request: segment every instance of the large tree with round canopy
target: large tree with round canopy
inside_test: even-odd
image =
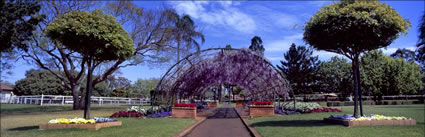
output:
[[[57,18],[50,24],[46,27],[46,35],[52,39],[61,43],[71,50],[80,53],[82,57],[87,57],[87,68],[88,72],[87,81],[87,87],[84,118],[90,118],[90,101],[91,91],[94,86],[92,83],[92,72],[100,62],[121,59],[127,59],[131,57],[135,51],[132,40],[127,33],[116,20],[115,17],[103,14],[103,12],[99,10],[94,10],[93,12],[75,11],[65,14]]]
[[[354,116],[358,117],[358,104],[357,97],[360,90],[360,101],[361,97],[359,67],[359,58],[360,54],[367,51],[389,46],[398,36],[404,33],[405,35],[410,26],[410,22],[402,17],[389,5],[373,0],[369,1],[361,0],[343,0],[321,8],[306,24],[304,30],[305,30],[303,40],[318,50],[323,50],[336,53],[341,54],[352,60],[352,67],[354,83]],[[360,102],[360,109],[362,114],[362,107]]]

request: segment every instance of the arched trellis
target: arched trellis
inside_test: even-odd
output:
[[[212,85],[221,83],[236,84],[249,91],[248,96],[255,96],[258,98],[273,98],[277,95],[287,97],[289,96],[288,92],[292,92],[288,82],[283,74],[278,71],[276,67],[263,57],[255,54],[247,49],[221,48],[211,48],[190,54],[185,57],[169,68],[160,80],[153,92],[153,99],[157,95],[170,98],[176,95],[183,96],[193,95],[198,96],[203,94],[204,89]]]

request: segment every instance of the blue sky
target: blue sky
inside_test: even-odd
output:
[[[156,9],[162,6],[173,7],[179,14],[187,14],[191,16],[197,25],[200,31],[206,36],[206,42],[202,45],[202,49],[214,47],[224,47],[228,44],[235,48],[248,48],[250,44],[250,39],[256,35],[261,37],[266,50],[265,57],[269,59],[275,65],[280,64],[279,61],[283,59],[283,53],[287,51],[291,43],[298,45],[306,45],[302,40],[302,36],[303,32],[302,27],[320,8],[325,5],[334,3],[331,1],[270,1],[266,2],[256,1],[200,1],[196,2],[190,1],[135,1],[136,4],[144,8]],[[394,52],[399,48],[407,48],[413,50],[415,49],[415,45],[418,40],[418,28],[420,19],[424,12],[424,1],[381,1],[393,7],[403,18],[407,19],[411,22],[412,26],[409,30],[407,35],[400,37],[384,50],[383,48],[384,53],[388,55]],[[160,77],[169,68],[164,66],[151,68],[142,66],[128,67],[121,70],[121,76],[128,78],[133,82],[139,79],[143,79],[155,77]],[[23,61],[17,61],[12,75],[5,80],[13,83],[18,80],[24,78],[25,71],[36,66],[27,64]],[[321,60],[327,60],[331,57],[338,54],[322,51],[315,51],[314,55],[318,55]]]

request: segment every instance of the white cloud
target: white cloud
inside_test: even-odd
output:
[[[273,57],[267,57],[266,55],[266,59],[267,59],[273,62],[274,61],[276,61],[283,60],[283,56]]]
[[[382,50],[385,55],[389,55],[397,51],[397,49],[400,49],[398,48],[380,48],[380,50]],[[416,49],[416,47],[402,47],[407,49],[410,50],[415,51]]]
[[[269,31],[276,31],[276,29],[290,29],[294,28],[295,25],[300,24],[303,22],[297,16],[284,12],[279,11],[265,6],[256,5],[246,8],[253,12],[251,14],[255,15],[256,20],[260,27],[261,26],[265,29]]]
[[[318,1],[309,1],[308,3],[315,6],[320,7],[321,7],[334,3],[331,1],[322,1],[316,0]]]
[[[301,39],[302,41],[303,34],[301,33],[297,33],[299,34],[291,35],[287,36],[280,40],[276,40],[264,43],[265,49],[266,52],[276,52],[287,51],[292,43],[300,43]]]
[[[318,56],[319,58],[319,60],[328,60],[334,56],[336,56],[348,59],[349,58],[347,58],[343,55],[331,52],[329,52],[322,50],[316,50],[313,52],[313,56]]]
[[[197,19],[210,25],[219,25],[224,26],[230,29],[234,29],[241,32],[246,33],[253,33],[256,29],[256,24],[252,17],[236,8],[232,7],[233,3],[230,1],[211,2],[203,1],[199,2],[199,1],[186,1],[182,2],[171,2],[175,3],[174,7],[178,13],[184,13],[189,15],[195,19]],[[212,4],[216,4],[213,7]]]

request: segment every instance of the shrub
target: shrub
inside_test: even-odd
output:
[[[194,108],[197,106],[194,104],[182,104],[184,103],[180,104],[176,102],[175,104],[174,102],[174,107],[187,107]]]
[[[171,116],[172,112],[170,111],[168,112],[159,112],[148,115],[147,117],[155,118],[164,117]]]
[[[322,108],[321,107],[318,103],[312,102],[313,103],[302,102],[296,102],[296,111],[299,112],[303,112],[311,110],[318,108]],[[291,110],[295,109],[294,108],[294,104],[295,103],[291,102],[289,103],[285,105],[284,104],[284,109]]]
[[[115,118],[116,117],[142,117],[143,115],[143,114],[139,112],[129,111],[118,111],[120,112],[116,112],[109,117],[111,117]]]
[[[270,105],[274,102],[270,101],[251,101],[250,105],[257,105],[255,106],[260,105]]]
[[[145,107],[141,106],[132,106],[128,108],[127,107],[127,111],[131,111],[138,112],[145,114],[146,114],[147,111],[146,111]]]
[[[324,107],[322,108],[318,108],[311,110],[306,111],[303,113],[314,113],[329,112],[343,112],[341,110],[334,108],[328,108]]]

